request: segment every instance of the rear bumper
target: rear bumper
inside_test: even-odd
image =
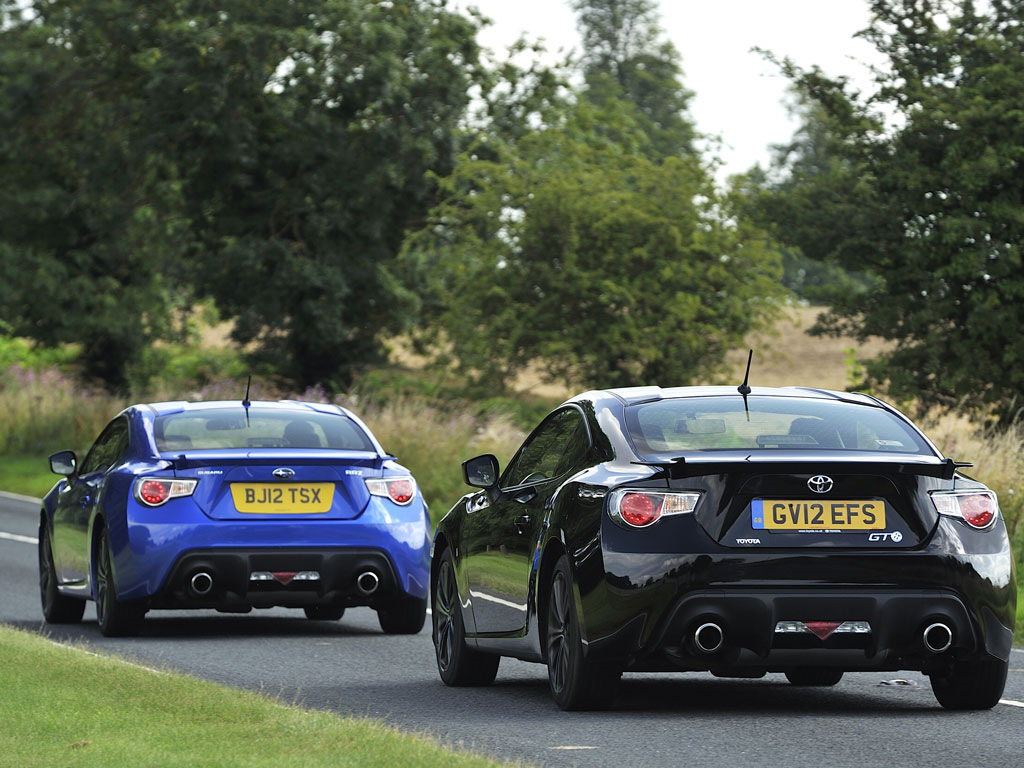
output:
[[[154,607],[222,607],[226,604],[209,605],[217,593],[234,605],[288,605],[297,607],[336,600],[341,604],[374,604],[370,601],[350,602],[365,597],[352,585],[361,565],[375,568],[381,583],[375,599],[379,602],[387,592],[425,598],[429,587],[429,563],[430,529],[425,508],[418,502],[400,509],[375,497],[357,520],[304,520],[260,519],[249,521],[211,521],[187,498],[170,510],[130,510],[127,530],[111,530],[118,592],[121,599],[146,601]],[[278,582],[250,583],[253,571],[287,572],[304,570],[320,572],[319,585],[314,582],[283,585]],[[190,578],[204,564],[216,569],[217,586],[201,601],[181,583],[184,575]]]
[[[640,626],[628,626],[592,649],[601,656],[623,656],[628,668],[638,670],[676,669],[733,672],[785,671],[794,667],[819,666],[856,670],[939,670],[958,659],[977,659],[987,656],[1007,660],[1014,635],[988,608],[981,608],[982,623],[975,622],[962,600],[951,592],[940,590],[886,590],[869,594],[848,590],[738,590],[712,589],[689,593],[675,602],[654,639],[642,652],[636,652]],[[866,632],[836,632],[822,639],[810,632],[779,631],[780,622],[858,622],[871,628]],[[721,629],[721,647],[707,653],[693,639],[698,628],[711,623]],[[928,648],[924,641],[925,628],[938,624],[948,627],[951,635],[949,647],[937,652]]]
[[[268,548],[264,549],[228,549],[191,552],[182,556],[175,564],[164,586],[150,601],[150,608],[198,608],[299,607],[328,604],[345,606],[386,604],[402,594],[393,564],[383,550],[350,548],[321,550]]]

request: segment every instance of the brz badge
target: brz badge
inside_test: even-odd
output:
[[[823,475],[818,475],[810,478],[807,483],[810,490],[816,493],[826,493],[832,489],[833,485],[833,481],[830,477]]]
[[[761,543],[759,538],[736,538],[736,544],[759,544]]]
[[[293,469],[289,468],[277,468],[271,473],[274,477],[279,479],[286,480],[294,477],[296,473]]]

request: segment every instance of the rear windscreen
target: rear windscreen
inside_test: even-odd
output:
[[[629,406],[625,408],[627,428],[640,456],[681,452],[735,450],[764,451],[848,451],[936,455],[924,439],[903,420],[882,408],[845,402],[784,397],[747,397],[748,412],[740,395],[721,397],[698,397],[669,399]]]
[[[241,449],[258,448],[354,450],[375,452],[374,446],[362,428],[346,416],[308,411],[301,412],[239,407],[196,410],[159,416],[155,419],[154,430],[158,451],[173,451],[193,449]]]

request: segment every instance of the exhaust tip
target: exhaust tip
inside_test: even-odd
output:
[[[212,590],[213,584],[213,577],[208,573],[204,571],[196,572],[191,578],[190,586],[193,593],[198,596],[205,596]]]
[[[693,637],[693,641],[696,648],[703,653],[709,654],[714,653],[721,649],[724,642],[724,633],[722,629],[718,624],[712,622],[708,622],[699,626],[694,633]]]
[[[949,626],[944,623],[937,622],[928,626],[924,631],[922,635],[924,645],[931,653],[942,653],[951,647],[953,638],[952,631]]]
[[[378,575],[373,571],[365,571],[357,577],[356,583],[359,590],[362,594],[369,596],[376,592],[380,582]]]

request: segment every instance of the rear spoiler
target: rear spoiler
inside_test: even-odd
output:
[[[369,468],[378,468],[386,461],[394,458],[389,455],[383,456],[368,452],[358,451],[294,450],[287,453],[278,453],[268,456],[249,454],[239,451],[224,452],[208,451],[198,452],[192,455],[185,453],[179,453],[169,457],[164,455],[164,461],[176,470],[180,470],[217,465],[249,465],[262,466],[273,465],[282,466],[291,463],[301,464],[362,466]]]
[[[669,457],[633,462],[640,465],[665,468],[671,478],[678,478],[709,474],[722,474],[744,468],[769,469],[780,474],[815,474],[831,472],[837,474],[848,472],[855,466],[857,472],[884,474],[896,473],[939,478],[948,480],[953,478],[958,469],[974,465],[968,462],[957,462],[950,458],[935,462],[927,462],[850,459],[846,460],[832,457],[818,459],[814,458],[799,459],[758,457],[750,455],[743,458],[728,459],[696,460],[683,456]]]

